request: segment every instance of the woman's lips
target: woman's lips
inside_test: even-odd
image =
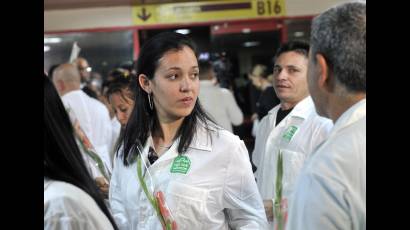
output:
[[[190,106],[192,104],[193,100],[193,98],[191,97],[186,97],[184,98],[180,100],[179,100],[182,104],[186,106]]]

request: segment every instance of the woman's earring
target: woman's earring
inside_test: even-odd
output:
[[[149,92],[148,96],[148,100],[150,109],[153,110],[153,102],[151,98],[151,94]]]

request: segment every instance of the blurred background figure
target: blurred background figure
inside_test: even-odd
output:
[[[217,81],[218,81],[221,88],[225,88],[233,90],[232,89],[232,82],[233,78],[232,73],[232,65],[229,59],[229,58],[226,57],[226,54],[227,53],[223,52],[219,55],[216,56],[218,57],[213,63],[213,67],[216,75]]]
[[[80,74],[81,80],[81,86],[80,84],[81,90],[82,90],[89,96],[95,99],[98,99],[98,94],[91,86],[91,70],[92,70],[88,63],[88,62],[85,58],[79,57],[72,62],[76,65]]]
[[[103,82],[102,89],[102,96],[100,97],[100,101],[106,106],[109,112],[113,131],[113,144],[112,146],[114,150],[116,145],[115,146],[116,141],[120,135],[121,129],[121,123],[119,122],[114,110],[114,108],[110,102],[107,93],[109,89],[109,86],[114,82],[120,83],[122,87],[122,83],[127,84],[129,84],[131,80],[132,76],[129,76],[131,72],[127,69],[123,68],[115,68],[109,72],[106,78]],[[134,100],[134,98],[131,99]]]
[[[100,101],[90,97],[80,89],[80,75],[78,69],[72,64],[62,64],[55,70],[53,80],[55,86],[65,106],[78,120],[80,126],[101,158],[102,158],[110,171],[112,167],[112,164],[109,155],[109,151],[111,147],[113,135],[108,110]]]
[[[261,92],[258,99],[256,103],[256,107],[257,119],[260,120],[274,107],[280,103],[279,99],[276,94],[273,87],[272,83],[273,77],[272,73],[272,80],[268,80],[269,72],[267,66],[259,64],[253,68],[251,79],[253,83]]]
[[[100,100],[102,89],[103,79],[100,73],[92,71],[91,74],[90,82],[89,86],[93,92],[94,91],[96,94],[98,99]]]
[[[250,72],[249,77],[255,89],[250,89],[254,91],[257,89],[258,93],[253,92],[253,95],[257,94],[256,102],[254,100],[255,106],[255,112],[252,114],[251,121],[253,121],[252,133],[255,137],[257,132],[259,123],[268,112],[274,107],[280,103],[279,99],[276,94],[272,85],[272,82],[268,80],[269,73],[267,65],[257,64],[252,68],[251,74]]]
[[[116,134],[116,141],[111,152],[111,160],[114,160],[114,156],[116,151],[119,147],[118,138],[123,135],[124,130],[128,122],[128,120],[133,109],[136,94],[132,84],[134,84],[136,79],[135,75],[130,73],[127,71],[123,71],[122,74],[118,75],[108,84],[107,89],[106,96],[108,100],[110,106],[115,115],[113,119],[117,120],[120,125],[120,132]]]
[[[243,114],[241,110],[237,104],[235,99],[232,93],[227,89],[221,88],[217,85],[217,81],[214,70],[211,63],[207,61],[199,61],[199,67],[200,91],[199,96],[200,102],[206,112],[210,114],[217,124],[229,131],[233,132],[232,125],[239,126],[243,121]]]
[[[110,213],[104,203],[100,193],[89,173],[78,148],[73,134],[74,132],[68,116],[56,90],[50,80],[44,74],[44,184],[44,229],[49,230],[75,229],[80,230],[105,230],[118,229]]]

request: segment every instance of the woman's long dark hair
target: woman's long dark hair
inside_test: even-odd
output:
[[[124,165],[129,166],[128,160],[129,154],[139,154],[136,147],[145,143],[150,134],[157,128],[158,120],[155,107],[151,110],[149,106],[148,95],[139,84],[134,84],[136,96],[135,99],[135,105],[131,114],[124,133],[123,139],[123,159]],[[136,68],[137,76],[144,73],[151,81],[159,64],[159,61],[166,52],[173,50],[177,51],[181,50],[185,47],[189,47],[197,55],[195,43],[188,37],[179,33],[169,32],[165,32],[157,35],[150,39],[142,47],[138,59]],[[179,155],[186,152],[196,132],[197,124],[200,120],[208,131],[209,124],[215,124],[200,106],[198,98],[191,114],[185,117],[174,138],[180,137],[178,148]],[[138,79],[133,79],[137,81]]]
[[[56,90],[51,82],[44,73],[44,149],[44,176],[51,179],[66,182],[74,185],[80,188],[92,197],[102,211],[107,217],[111,223],[114,229],[118,229],[112,217],[104,203],[102,196],[94,181],[87,170],[80,151],[75,140],[73,128],[63,104]]]

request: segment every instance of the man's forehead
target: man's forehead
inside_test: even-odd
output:
[[[289,51],[283,53],[277,58],[275,62],[275,66],[283,66],[281,67],[290,66],[306,66],[307,64],[308,58],[304,55],[300,53],[293,51]]]
[[[88,67],[88,62],[85,60],[80,60],[78,65],[82,67]]]

